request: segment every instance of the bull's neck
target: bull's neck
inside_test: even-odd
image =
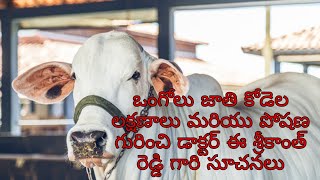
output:
[[[193,108],[187,107],[177,107],[171,102],[168,107],[163,106],[161,107],[157,106],[153,107],[149,110],[149,116],[156,116],[160,117],[164,116],[169,117],[178,117],[180,120],[180,126],[177,128],[166,128],[162,127],[159,123],[155,123],[149,128],[144,127],[140,129],[138,133],[142,134],[145,140],[150,139],[160,141],[165,144],[167,142],[164,140],[159,140],[158,135],[162,133],[168,136],[171,142],[169,149],[146,148],[138,149],[134,148],[126,150],[123,156],[119,162],[116,169],[112,173],[110,179],[150,179],[150,170],[144,170],[142,171],[138,170],[137,165],[138,159],[139,161],[138,155],[147,155],[150,162],[154,153],[158,153],[162,160],[162,162],[165,166],[162,172],[162,179],[168,179],[168,173],[170,172],[170,176],[181,177],[177,179],[182,179],[186,176],[191,177],[195,177],[196,171],[191,171],[186,167],[182,167],[180,171],[170,171],[170,159],[173,158],[182,158],[189,157],[198,153],[196,147],[189,149],[179,149],[177,146],[177,137],[199,137],[199,136],[209,132],[213,129],[209,128],[190,128],[186,125],[189,119],[188,115],[193,115],[199,109],[192,107]],[[210,112],[216,112],[220,114],[225,111],[219,106],[215,106]],[[200,114],[203,115],[208,115],[207,111],[201,111]],[[103,170],[94,170],[100,173],[103,177]],[[196,104],[193,106],[197,107],[197,106],[201,107],[200,104]],[[110,164],[107,169],[108,169],[114,165]],[[130,167],[127,165],[130,164]]]

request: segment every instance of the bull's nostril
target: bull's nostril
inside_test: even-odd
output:
[[[103,147],[102,146],[106,145],[106,141],[107,135],[106,133],[103,133],[101,137],[97,138],[96,141],[97,146]]]
[[[81,142],[81,139],[83,139],[85,135],[83,132],[77,131],[75,133],[74,131],[71,135],[71,137],[72,141],[77,142]]]

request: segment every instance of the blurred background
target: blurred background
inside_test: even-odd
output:
[[[186,75],[197,73],[208,74],[217,79],[224,91],[234,91],[249,83],[274,73],[287,72],[297,72],[306,73],[320,77],[320,2],[297,0],[291,1],[275,0],[271,1],[247,0],[112,0],[0,0],[1,34],[1,59],[0,74],[1,78],[0,169],[0,180],[28,179],[32,180],[53,179],[87,179],[85,170],[78,165],[70,163],[66,159],[65,135],[73,125],[73,103],[72,94],[61,103],[52,105],[44,105],[36,103],[16,94],[11,87],[11,82],[17,75],[34,66],[49,61],[61,61],[71,63],[74,55],[83,42],[92,35],[113,30],[127,32],[143,46],[145,50],[155,56],[177,62]]]

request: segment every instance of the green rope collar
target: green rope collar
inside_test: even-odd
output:
[[[93,95],[89,95],[80,100],[80,101],[76,106],[74,114],[74,120],[75,124],[76,124],[78,120],[83,109],[87,106],[97,106],[103,109],[109,113],[112,117],[116,116],[120,118],[121,117],[125,117],[121,111],[113,104],[109,101],[99,96]],[[123,128],[127,134],[127,131],[124,126]]]

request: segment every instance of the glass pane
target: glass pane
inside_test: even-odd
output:
[[[308,70],[308,74],[310,74],[319,78],[320,78],[320,67],[318,66],[309,66]]]
[[[46,62],[55,61],[59,61],[71,63],[73,57],[81,44],[69,43],[58,39],[59,35],[55,36],[53,34],[45,31],[37,30],[19,30],[18,64],[19,74],[35,66]],[[21,101],[21,113],[20,111],[21,119],[21,126],[22,134],[28,135],[51,134],[65,134],[67,129],[66,123],[72,123],[72,120],[65,120],[64,102],[51,105],[44,105],[28,100],[26,97],[20,96]]]
[[[177,48],[176,53],[176,61],[187,74],[198,73],[209,74],[218,80],[224,90],[229,89],[236,89],[255,80],[265,77],[265,61],[262,52],[265,45],[266,19],[266,7],[252,7],[248,8],[217,9],[205,10],[175,11],[175,31],[176,37],[182,37],[190,42],[201,42],[198,44],[194,44],[195,52],[187,51]],[[319,39],[319,30],[318,21],[316,17],[320,16],[320,4],[299,4],[297,5],[284,5],[271,7],[271,18],[270,25],[271,45],[273,52],[273,59],[279,58],[284,62],[281,66],[281,71],[303,72],[303,67],[300,63],[318,64],[318,60],[314,59],[320,54]],[[183,52],[188,52],[193,56],[187,56]],[[295,64],[287,64],[291,62],[295,62]]]
[[[298,72],[302,73],[303,71],[303,66],[300,64],[292,63],[288,63],[282,62],[280,66],[281,73],[282,72]]]
[[[184,39],[184,46],[177,46],[175,60],[186,74],[200,73],[210,75],[216,79],[222,86],[224,90],[233,90],[264,76],[264,63],[261,57],[243,53],[241,47],[261,40],[264,36],[265,19],[264,8],[260,7],[244,8],[222,9],[203,10],[175,11],[175,33],[177,38]]]

